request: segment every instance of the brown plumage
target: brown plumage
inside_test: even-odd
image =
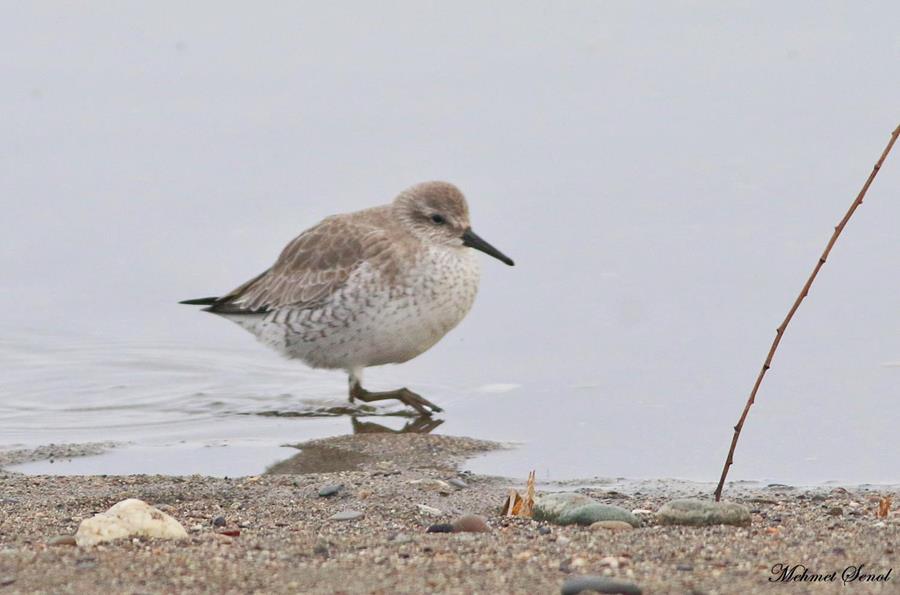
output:
[[[223,313],[245,313],[264,312],[284,307],[315,308],[346,283],[355,268],[366,261],[378,267],[387,278],[394,278],[403,261],[411,258],[415,249],[414,241],[402,241],[403,235],[390,232],[400,225],[391,218],[390,206],[382,206],[358,212],[329,217],[301,234],[287,245],[271,268],[218,299],[208,310]]]

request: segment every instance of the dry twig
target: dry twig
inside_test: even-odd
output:
[[[740,433],[766,372],[770,369],[773,357],[788,325],[808,292],[819,271],[824,264],[837,239],[853,214],[862,203],[868,189],[900,134],[900,125],[893,132],[887,145],[872,170],[859,193],[842,219],[836,227],[825,249],[782,323],[776,330],[776,335],[756,380],[746,404],[738,421],[734,428],[734,432],[730,448],[715,493],[716,502],[720,500],[728,471],[733,462],[733,456],[739,437]]]

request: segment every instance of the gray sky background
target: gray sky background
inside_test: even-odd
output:
[[[29,335],[209,348],[262,349],[236,327],[173,304],[179,299],[223,293],[266,268],[290,238],[328,214],[384,203],[409,184],[436,177],[457,183],[468,195],[477,232],[517,260],[514,270],[487,260],[477,306],[459,329],[429,353],[401,367],[369,373],[376,383],[516,383],[526,388],[512,398],[527,430],[562,449],[570,420],[541,413],[569,408],[571,387],[589,387],[587,435],[624,418],[634,421],[630,436],[662,445],[677,443],[717,472],[734,423],[778,323],[900,118],[900,4],[893,2],[634,2],[260,3],[70,3],[6,3],[0,31],[0,327],[8,341]],[[900,152],[889,160],[790,328],[748,424],[735,475],[766,473],[766,462],[792,451],[825,474],[832,456],[869,457],[869,476],[896,480],[900,471],[870,460],[895,442],[900,376],[899,252]],[[489,437],[492,415],[461,428]],[[500,439],[523,439],[514,430],[497,430]],[[585,436],[584,448],[602,448]]]

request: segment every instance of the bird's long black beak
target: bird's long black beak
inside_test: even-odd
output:
[[[467,228],[462,236],[464,245],[483,252],[501,261],[510,266],[514,266],[514,261],[505,255],[475,233],[473,232],[471,228]]]

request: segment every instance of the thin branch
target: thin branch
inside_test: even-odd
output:
[[[849,209],[836,227],[825,249],[784,320],[776,331],[776,335],[753,387],[747,402],[737,423],[734,427],[734,433],[729,450],[715,494],[716,501],[720,501],[723,488],[729,469],[733,462],[733,456],[742,428],[765,375],[770,368],[775,353],[787,327],[803,300],[808,294],[810,288],[820,270],[825,263],[835,243],[849,220],[856,210],[862,203],[865,195],[889,153],[900,135],[900,125],[893,132],[887,145]]]

